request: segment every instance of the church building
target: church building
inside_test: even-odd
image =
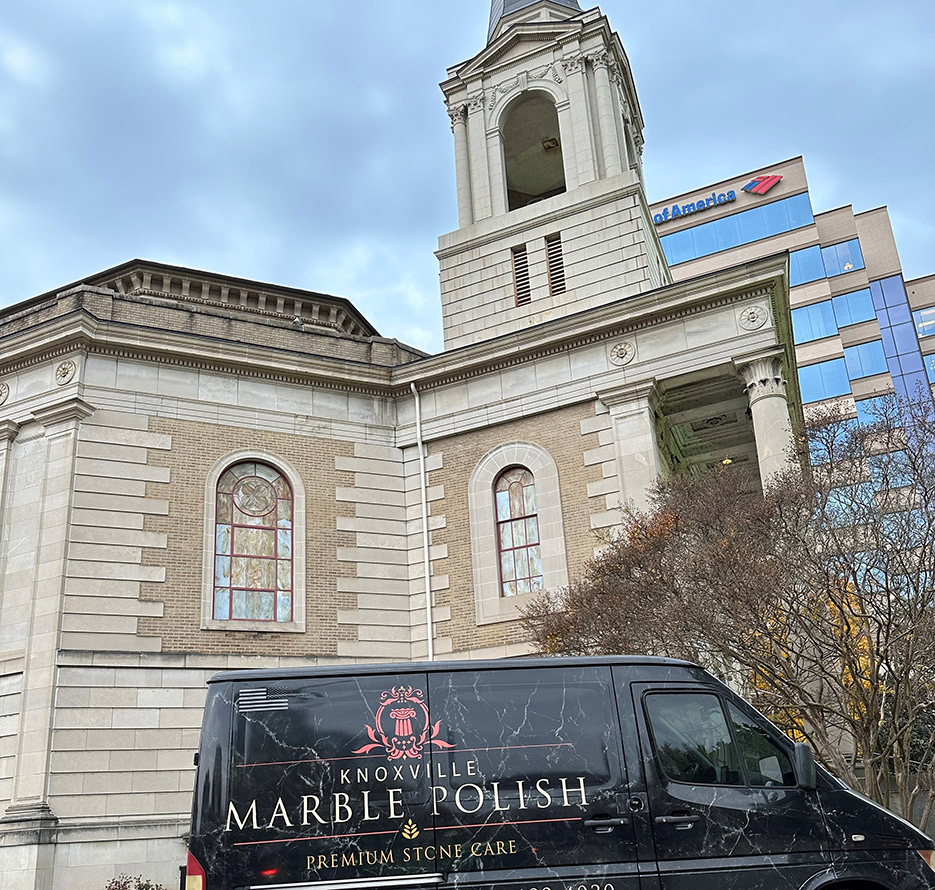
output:
[[[764,480],[788,464],[792,424],[801,412],[790,309],[790,256],[787,248],[720,260],[692,275],[673,275],[643,184],[643,118],[624,46],[599,9],[582,9],[576,0],[494,0],[487,43],[473,58],[450,69],[441,86],[452,126],[459,227],[438,240],[445,350],[430,356],[379,333],[346,298],[134,259],[0,311],[0,890],[92,890],[122,871],[175,887],[184,852],[205,679],[226,668],[517,656],[532,652],[520,613],[542,591],[566,586],[662,472],[697,472],[729,458],[756,468]],[[710,218],[722,212],[715,189]]]

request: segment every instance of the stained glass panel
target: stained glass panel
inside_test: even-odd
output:
[[[227,620],[230,616],[230,588],[216,588],[215,593],[214,618],[218,620]]]
[[[513,533],[514,547],[523,547],[527,545],[525,520],[520,520],[512,523],[513,529]]]
[[[501,591],[501,596],[510,596],[544,590],[544,584],[539,546],[539,533],[535,493],[535,482],[532,473],[522,467],[514,467],[506,470],[499,476],[494,487],[497,514]]]
[[[503,523],[500,527],[500,545],[501,549],[511,549],[513,545],[512,536],[512,523]]]
[[[216,556],[214,604],[213,615],[217,620],[292,621],[293,497],[288,480],[273,467],[259,462],[247,461],[231,467],[220,477],[217,490],[217,515],[215,531]]]
[[[508,491],[505,490],[496,492],[497,516],[498,520],[502,520],[509,519],[510,515],[510,503]]]
[[[515,576],[514,571],[513,551],[509,551],[501,554],[501,572],[503,580],[506,581],[513,580]]]
[[[231,550],[231,527],[228,525],[223,525],[219,523],[216,527],[216,554],[230,554]]]

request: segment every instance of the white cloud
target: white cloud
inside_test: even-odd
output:
[[[35,47],[9,33],[0,33],[0,68],[15,81],[32,86],[43,86],[50,80],[53,70],[53,66],[49,58]]]
[[[174,78],[187,82],[199,81],[213,74],[228,75],[231,70],[222,23],[200,10],[169,2],[148,4],[139,7],[140,16],[156,37],[155,47],[157,58],[167,73]]]

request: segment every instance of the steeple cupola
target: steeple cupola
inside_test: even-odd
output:
[[[474,57],[450,69],[442,85],[454,136],[459,229],[440,239],[443,319],[446,347],[465,345],[668,283],[669,275],[644,194],[642,172],[643,121],[630,68],[622,43],[598,8],[582,11],[577,0],[493,0],[487,46]]]

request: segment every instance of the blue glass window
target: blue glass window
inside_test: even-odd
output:
[[[834,311],[838,326],[842,327],[874,319],[876,315],[869,287],[860,290],[833,297]],[[933,313],[933,329],[935,329],[935,313]]]
[[[923,357],[927,374],[929,381],[935,383],[935,354],[930,354]]]
[[[856,401],[857,419],[858,424],[865,425],[878,422],[881,418],[884,410],[885,396],[877,396]]]
[[[895,324],[892,328],[892,334],[895,345],[895,350],[897,355],[904,355],[913,352],[918,353],[918,343],[915,332],[915,326],[911,323],[904,324]]]
[[[831,301],[824,301],[795,309],[791,313],[792,319],[794,342],[798,344],[835,335],[837,331],[837,326]]]
[[[888,368],[882,340],[877,340],[849,347],[844,349],[844,359],[846,364],[848,377],[851,380],[886,372]]]
[[[744,243],[738,217],[743,214],[736,214],[714,221],[707,225],[711,225],[716,233],[718,246],[718,251],[729,249]]]
[[[790,256],[790,285],[795,286],[827,277],[834,277],[858,269],[865,268],[858,240],[853,239],[849,241],[823,248],[816,246],[793,251]]]
[[[661,240],[666,258],[670,266],[693,259],[695,255],[693,251],[692,240],[692,229],[687,229],[665,236]]]
[[[935,306],[914,311],[912,317],[916,327],[917,335],[921,337],[926,336],[935,335]]]
[[[794,286],[810,282],[825,277],[825,270],[822,260],[820,247],[815,246],[795,251],[790,254],[790,285]]]
[[[798,375],[803,402],[807,403],[835,397],[850,393],[850,384],[844,358],[840,358],[799,368]]]
[[[908,303],[904,285],[901,276],[897,275],[882,280],[878,282],[882,289],[886,307],[902,306]]]
[[[887,278],[870,282],[870,290],[881,332],[882,343],[895,390],[899,395],[912,399],[931,397],[931,392],[926,383],[926,376],[930,381],[935,379],[935,372],[927,356],[924,361],[919,347],[918,336],[934,332],[935,310],[920,310],[910,313],[905,287],[901,275],[895,275]]]
[[[821,253],[827,277],[832,277],[864,268],[864,263],[858,239],[853,240],[822,248]]]
[[[848,437],[854,427],[854,420],[844,419],[824,428],[819,435],[810,436],[808,443],[810,460],[813,465],[828,463],[835,456],[840,457],[847,443]]]
[[[810,225],[814,221],[808,194],[804,193],[746,210],[661,237],[662,246],[669,266],[760,240],[764,238]]]

